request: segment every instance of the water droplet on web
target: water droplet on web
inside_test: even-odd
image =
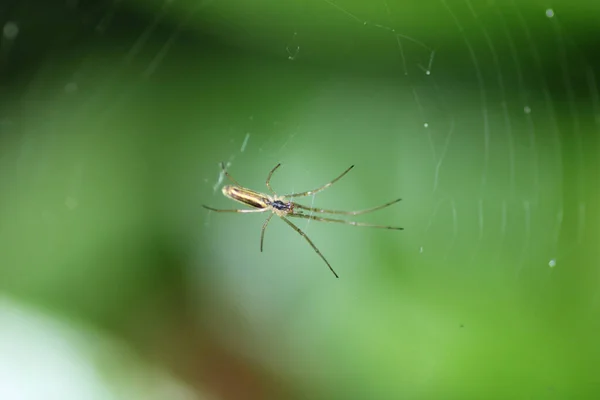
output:
[[[19,29],[17,24],[9,21],[10,22],[6,22],[3,28],[3,34],[4,38],[11,40],[15,39],[19,32]]]

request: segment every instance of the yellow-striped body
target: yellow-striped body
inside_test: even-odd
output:
[[[261,193],[245,188],[238,186],[231,185],[227,185],[222,188],[222,193],[227,197],[233,200],[251,207],[259,209],[264,209],[268,207],[272,200],[267,196]]]

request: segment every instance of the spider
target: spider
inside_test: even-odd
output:
[[[263,246],[265,230],[274,214],[278,216],[304,238],[327,265],[336,278],[340,278],[325,257],[306,234],[286,217],[302,218],[317,221],[341,223],[352,225],[394,230],[404,230],[400,227],[386,226],[318,216],[304,213],[307,211],[313,213],[348,215],[356,215],[369,213],[390,206],[402,200],[397,199],[376,207],[357,211],[339,211],[308,207],[289,200],[296,197],[306,197],[322,191],[330,187],[348,173],[355,166],[352,165],[336,178],[317,189],[284,195],[277,195],[271,186],[270,181],[274,172],[280,167],[281,163],[277,164],[269,173],[266,180],[266,185],[271,195],[264,194],[244,187],[237,182],[227,171],[225,165],[221,161],[220,165],[225,176],[235,185],[227,185],[222,188],[223,195],[230,199],[254,208],[255,209],[217,209],[204,205],[202,206],[210,211],[221,212],[246,213],[258,213],[272,211],[262,226],[260,240],[260,251],[263,252]]]

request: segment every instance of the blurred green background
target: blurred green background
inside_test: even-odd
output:
[[[9,1],[0,6],[3,33],[0,52],[0,398],[313,399],[594,399],[600,397],[600,213],[599,6],[592,2],[360,1],[70,1]],[[231,209],[239,206],[222,196],[221,160],[240,184],[264,192],[267,173],[281,161],[271,185],[280,193],[309,190],[327,183],[353,164],[352,172],[326,191],[304,199],[307,206],[349,210],[369,208],[402,196],[401,203],[354,220],[404,227],[404,231],[378,230],[297,219],[298,223],[341,276],[337,280],[307,242],[276,217],[266,231],[264,253],[259,252],[260,228],[267,214],[212,214],[200,205]]]

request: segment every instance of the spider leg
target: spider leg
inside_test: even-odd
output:
[[[355,211],[340,211],[323,209],[317,208],[307,207],[300,204],[294,203],[294,208],[298,208],[312,212],[321,213],[332,214],[353,215],[357,215],[364,214],[379,210],[394,204],[402,200],[401,199],[397,199],[379,206],[363,210]]]
[[[279,217],[284,221],[303,237],[304,237],[309,244],[310,244],[313,249],[323,260],[335,276],[336,278],[340,278],[339,277],[327,260],[319,250],[304,232],[294,224],[286,218],[282,216]]]
[[[229,212],[242,213],[246,213],[263,212],[268,210],[267,208],[263,209],[217,209],[204,205],[201,206],[211,211],[218,212]]]
[[[260,244],[260,250],[262,253],[263,249],[263,245],[264,237],[265,230],[274,213],[271,213],[264,223],[263,224],[261,231]]]
[[[360,226],[377,228],[395,230],[403,230],[403,227],[396,227],[380,225],[353,221],[349,221],[340,219],[328,218],[311,215],[299,214],[287,214],[291,217],[301,218],[313,220],[317,221],[330,222],[341,223],[356,226]]]
[[[238,186],[242,186],[227,172],[224,162],[221,162],[220,165],[223,172],[227,178]]]
[[[284,197],[288,198],[295,197],[303,197],[312,195],[322,191],[333,185],[333,184],[339,180],[349,172],[354,166],[355,165],[352,165],[339,176],[333,180],[326,184],[316,189],[311,190],[303,192],[288,194],[279,197]]]
[[[270,184],[270,181],[273,174],[281,165],[281,163],[278,163],[269,173],[266,180],[266,185],[270,192],[274,195],[276,194],[274,190],[272,188]]]

